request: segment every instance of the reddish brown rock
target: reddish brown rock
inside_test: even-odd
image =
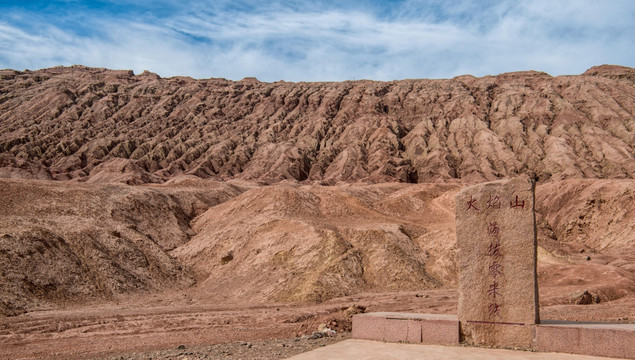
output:
[[[264,83],[251,78],[236,82],[222,79],[195,80],[187,77],[161,78],[155,75],[73,66],[31,71],[0,70],[0,156],[0,177],[51,178],[58,180],[98,178],[124,182],[158,182],[184,175],[218,179],[238,178],[275,182],[287,179],[333,184],[339,182],[472,182],[490,181],[526,173],[536,174],[540,180],[574,178],[633,179],[635,172],[633,120],[635,91],[633,69],[615,66],[594,67],[582,75],[553,77],[539,72],[517,72],[479,78],[464,76],[446,80],[352,81],[325,83]],[[136,175],[121,176],[110,161],[121,158],[128,160]]]
[[[466,184],[531,173],[539,177],[536,193],[541,311],[547,319],[632,322],[635,317],[635,199],[633,69],[604,65],[579,76],[552,77],[535,71],[477,78],[465,76],[447,80],[364,81],[335,83],[262,83],[252,79],[235,82],[219,79],[197,80],[181,77],[162,79],[155,75],[79,67],[24,71],[0,70],[0,178],[0,195],[0,317],[32,310],[48,310],[2,319],[1,347],[6,358],[47,357],[98,348],[103,350],[146,343],[168,348],[178,339],[226,341],[251,329],[255,337],[292,335],[336,319],[339,327],[347,316],[323,315],[360,303],[372,310],[455,313],[457,278],[454,195]],[[523,325],[509,325],[508,330],[486,329],[486,334],[498,331],[507,345],[527,338]],[[414,340],[419,333],[408,320],[403,326],[390,320],[392,339]],[[421,327],[421,340],[434,342],[457,329]],[[270,317],[292,308],[281,302],[326,301],[315,308],[299,308],[286,317]],[[586,289],[602,302],[588,305],[571,304],[571,295]],[[202,320],[198,312],[231,303],[227,313]],[[136,304],[123,322],[116,316],[123,298]],[[276,311],[266,304],[256,317],[234,316],[274,300]],[[434,182],[438,184],[394,184],[385,181]],[[175,322],[175,313],[191,314]],[[69,317],[68,308],[76,309],[77,318]],[[95,301],[105,303],[101,311],[93,306]],[[568,333],[559,338],[566,341],[577,334]],[[139,331],[140,320],[150,332]]]
[[[597,303],[601,302],[601,300],[597,294],[593,293],[589,293],[587,290],[572,294],[571,299],[571,303],[579,305],[585,305]]]
[[[538,307],[538,292],[536,276],[537,255],[536,250],[537,243],[535,217],[535,182],[525,176],[515,179],[486,183],[465,188],[456,197],[456,226],[458,247],[459,289],[459,306],[458,311],[462,336],[466,342],[482,345],[531,348],[533,341],[533,325],[539,322]]]
[[[146,171],[130,160],[121,158],[113,158],[95,167],[90,173],[86,181],[89,183],[124,183],[130,185],[134,185],[150,183],[162,183],[163,181],[160,177]]]

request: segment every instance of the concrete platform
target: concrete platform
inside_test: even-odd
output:
[[[572,353],[629,359],[635,359],[635,324],[624,324],[569,322],[557,322],[545,321],[536,327],[535,350],[540,351]]]
[[[550,321],[544,321],[538,325],[531,325],[532,337],[525,348],[542,352],[551,352],[630,359],[635,359],[635,324],[620,324]],[[447,315],[408,313],[379,312],[353,315],[352,339],[382,341],[386,342],[435,345],[460,345],[460,323],[455,315]]]
[[[453,315],[406,313],[381,312],[353,315],[352,336],[355,339],[378,340],[380,341],[444,345],[459,345],[459,325],[457,317]]]
[[[477,360],[598,360],[596,356],[574,355],[570,354],[518,351],[469,347],[411,344],[386,343],[367,340],[352,339],[291,357],[290,360],[393,360]],[[601,358],[607,360],[612,358]]]

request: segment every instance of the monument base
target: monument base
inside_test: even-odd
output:
[[[370,340],[401,343],[415,343],[441,345],[457,345],[461,344],[490,346],[504,348],[520,348],[544,352],[554,352],[631,359],[635,359],[635,324],[617,324],[544,321],[538,325],[505,324],[496,343],[488,343],[489,339],[475,339],[471,334],[470,329],[480,326],[478,334],[487,334],[492,324],[470,323],[459,323],[457,316],[451,315],[407,313],[379,312],[377,313],[358,314],[353,316],[352,338]],[[500,323],[491,329],[501,329]],[[461,340],[459,333],[463,333]]]
[[[459,345],[459,323],[456,315],[405,313],[379,312],[378,313],[358,314],[353,316],[352,324],[352,338],[359,339],[393,342],[418,343],[436,345]]]
[[[460,322],[460,328],[461,342],[470,345],[525,349],[528,350],[534,348],[535,330],[535,325],[498,323],[494,324],[472,321]]]
[[[568,322],[546,321],[536,328],[536,345],[535,350],[546,352],[568,352],[587,355],[631,359],[635,359],[635,324],[586,323],[580,322]]]

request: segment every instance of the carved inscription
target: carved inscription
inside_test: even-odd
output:
[[[488,273],[490,278],[489,288],[487,291],[487,295],[490,301],[487,305],[487,311],[490,318],[501,320],[500,311],[504,305],[503,302],[504,298],[501,287],[497,279],[504,276],[503,265],[497,261],[502,255],[503,251],[500,239],[500,227],[497,221],[491,221],[487,223],[486,231],[489,241],[485,249],[485,253],[490,259],[488,266]],[[487,200],[485,200],[485,206],[479,205],[479,199],[473,195],[469,195],[466,211],[480,211],[479,208],[483,208],[484,212],[491,211],[500,211],[502,207],[501,197],[497,194],[490,194]],[[525,210],[525,200],[516,195],[510,201],[510,209],[514,209]]]
[[[529,326],[539,321],[537,304],[538,298],[536,283],[536,242],[534,209],[535,189],[534,184],[529,178],[517,178],[476,185],[462,190],[456,197],[457,240],[459,247],[459,318],[462,335],[469,342],[484,344],[502,344],[509,340],[509,344],[524,344],[531,340],[530,329],[510,330],[509,326]],[[510,331],[517,331],[514,336],[504,337]]]

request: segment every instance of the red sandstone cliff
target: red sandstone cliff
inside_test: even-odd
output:
[[[181,77],[164,79],[147,72],[135,76],[132,72],[76,67],[21,72],[0,70],[0,177],[11,177],[104,182],[117,181],[133,184],[162,182],[183,173],[214,179],[242,178],[275,182],[285,179],[319,181],[329,184],[339,182],[413,182],[484,181],[530,172],[543,180],[573,178],[633,178],[635,171],[635,69],[616,66],[596,66],[582,75],[553,77],[539,72],[517,72],[479,78],[463,76],[448,80],[350,81],[335,83],[262,83],[252,78],[237,82],[220,79],[198,80]]]
[[[623,67],[599,66],[579,76],[552,77],[542,73],[526,72],[479,78],[464,76],[449,80],[362,81],[335,83],[261,83],[253,79],[236,82],[224,80],[162,79],[155,75],[75,67],[22,72],[0,70],[0,179],[0,194],[0,317],[39,307],[116,298],[126,295],[180,290],[217,300],[284,301],[322,300],[367,291],[413,290],[456,286],[454,211],[453,195],[465,184],[530,172],[538,177],[539,280],[543,305],[567,304],[570,293],[588,289],[606,304],[631,308],[635,300],[635,155],[635,70]]]

